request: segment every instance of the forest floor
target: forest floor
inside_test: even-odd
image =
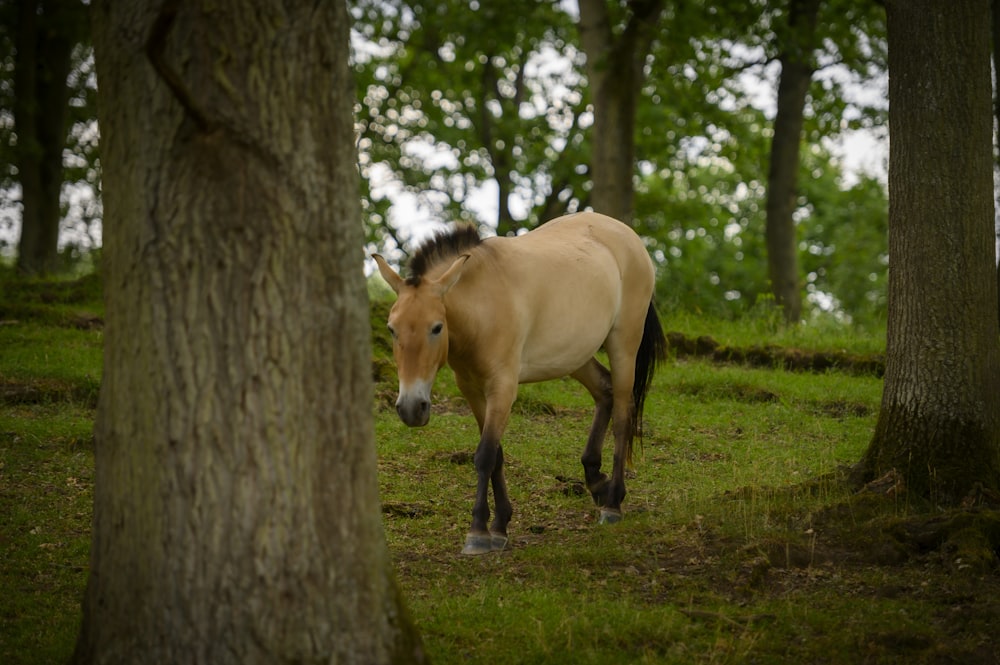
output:
[[[585,392],[570,379],[523,387],[505,436],[508,483],[515,509],[507,550],[480,557],[460,556],[474,489],[475,424],[446,369],[439,376],[431,424],[422,429],[406,429],[394,415],[395,377],[384,329],[385,303],[373,304],[376,439],[385,530],[401,588],[433,663],[1000,663],[1000,526],[997,497],[983,491],[950,509],[912,498],[895,473],[861,488],[851,486],[847,473],[870,441],[882,391],[879,341],[821,334],[801,340],[776,331],[687,320],[670,337],[674,355],[659,371],[646,407],[644,442],[629,475],[624,520],[615,526],[598,526],[578,461],[593,409]],[[4,288],[0,313],[0,663],[64,663],[73,648],[88,565],[93,475],[92,427],[100,381],[103,325],[99,282],[83,281]]]
[[[396,388],[390,360],[375,364],[384,520],[401,582],[436,662],[841,663],[1000,663],[1000,497],[985,491],[969,496],[961,507],[945,508],[909,496],[899,474],[891,473],[861,488],[848,477],[870,441],[881,398],[883,355],[873,342],[805,338],[798,347],[759,338],[761,331],[727,331],[721,343],[703,333],[668,333],[674,358],[659,370],[646,406],[644,445],[629,476],[624,522],[611,527],[598,525],[578,460],[593,407],[583,389],[570,380],[522,387],[506,437],[507,479],[516,509],[507,551],[471,560],[459,557],[476,481],[471,459],[476,443],[475,423],[446,371],[439,375],[436,410],[428,427],[414,431],[398,423],[392,408]],[[376,323],[387,312],[373,314],[376,357],[386,357],[390,342]]]

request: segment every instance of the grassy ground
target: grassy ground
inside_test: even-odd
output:
[[[645,442],[629,481],[623,523],[601,527],[581,481],[579,458],[593,408],[582,389],[570,380],[523,387],[505,438],[508,482],[515,508],[509,550],[473,559],[458,556],[468,524],[475,479],[471,460],[477,437],[475,426],[446,369],[439,380],[431,425],[417,430],[405,428],[393,413],[395,378],[387,353],[383,304],[373,307],[377,381],[375,411],[384,522],[398,577],[433,663],[858,663],[863,662],[998,663],[1000,592],[995,553],[976,559],[949,533],[912,536],[928,524],[925,505],[912,505],[888,483],[854,494],[842,479],[844,467],[859,458],[872,433],[882,385],[875,376],[853,372],[789,372],[695,358],[672,360],[661,370],[647,405]],[[88,559],[93,457],[91,435],[101,359],[99,284],[22,285],[0,284],[0,502],[0,663],[64,662],[73,646]],[[740,347],[773,343],[816,351],[845,350],[862,356],[879,352],[879,340],[838,331],[779,333],[766,321],[731,327],[686,318],[667,325],[691,336],[712,335],[720,344]],[[992,512],[976,508],[961,514],[966,519],[992,519]]]
[[[101,370],[100,285],[95,278],[63,283],[20,283],[0,275],[0,536],[0,663],[64,663],[71,651],[79,625],[79,610],[89,557],[93,469],[92,430]]]

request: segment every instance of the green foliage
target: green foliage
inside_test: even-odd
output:
[[[836,299],[835,308],[855,321],[869,325],[884,323],[885,318],[888,259],[888,202],[884,185],[871,177],[863,177],[847,190],[838,186],[839,175],[835,170],[816,168],[811,173],[812,177],[802,182],[805,217],[801,223],[800,246],[807,291],[812,297],[822,292]]]
[[[401,0],[387,4],[359,0],[353,5],[359,33],[368,41],[354,50],[360,98],[362,171],[375,181],[393,173],[433,217],[442,221],[471,220],[505,233],[587,206],[590,185],[587,131],[591,122],[590,93],[577,43],[579,27],[559,2],[521,0],[513,5],[486,0],[465,7]],[[765,189],[770,133],[764,90],[775,85],[786,2],[667,3],[650,55],[637,113],[635,224],[658,264],[660,306],[734,318],[754,309],[762,295],[769,293],[764,240]],[[857,98],[849,87],[878,81],[885,71],[884,12],[876,3],[822,2],[817,69],[806,112],[798,212],[804,283],[816,316],[829,310],[848,320],[878,324],[884,302],[886,194],[869,176],[849,187],[826,145],[846,131],[879,129],[885,123],[885,97]],[[389,219],[389,201],[370,189],[365,197],[369,241],[398,248],[407,243]],[[498,182],[498,219],[476,208],[475,191]],[[620,24],[627,19],[627,3],[612,2],[610,9]]]
[[[355,49],[355,72],[358,84],[361,162],[362,171],[370,180],[380,168],[389,168],[429,211],[443,220],[477,220],[468,196],[486,181],[494,178],[507,195],[515,188],[534,205],[545,206],[544,187],[551,184],[556,196],[580,180],[577,167],[587,164],[578,118],[583,100],[577,75],[567,62],[553,70],[554,56],[567,56],[572,63],[580,59],[570,44],[572,24],[554,0],[519,0],[504,3],[424,2],[371,2],[359,0],[351,8],[367,47]],[[386,206],[369,184],[365,200],[371,239],[398,233],[389,223]],[[508,217],[499,232],[514,231],[513,220]],[[507,196],[499,195],[503,219]],[[519,211],[519,227],[525,214]]]
[[[655,174],[643,181],[643,197],[637,197],[637,230],[645,236],[658,266],[657,299],[665,310],[684,309],[716,316],[734,316],[748,311],[762,294],[768,291],[763,225],[764,193],[760,181],[745,182],[730,168],[716,162],[685,169]]]
[[[726,318],[750,315],[770,298],[764,240],[765,192],[761,180],[747,180],[729,166],[710,161],[704,165],[692,165],[683,170],[653,174],[643,180],[637,228],[645,237],[658,266],[657,301],[665,311],[685,310]],[[812,319],[834,315],[859,324],[879,327],[883,322],[886,290],[888,201],[884,185],[872,177],[863,177],[849,188],[842,187],[843,175],[825,151],[815,148],[803,155],[797,216],[805,288],[813,306]]]
[[[63,240],[61,253],[75,264],[99,254],[102,243],[102,224],[103,214],[99,136],[96,114],[97,104],[97,85],[93,51],[88,33],[74,51],[73,64],[68,83],[70,87],[70,129],[66,138],[66,153],[64,157],[63,218],[61,231]]]
[[[637,229],[647,237],[658,264],[659,297],[664,306],[724,316],[740,316],[755,308],[760,297],[769,293],[764,240],[767,158],[771,124],[748,92],[774,83],[773,66],[781,40],[775,31],[786,28],[786,3],[713,3],[689,3],[669,14],[667,34],[690,34],[690,41],[660,42],[645,90],[649,103],[639,108],[640,179],[636,199]],[[877,323],[884,304],[887,203],[884,187],[868,176],[852,187],[844,187],[842,170],[824,146],[844,131],[881,126],[885,117],[884,99],[850,99],[845,85],[876,81],[885,70],[884,12],[873,4],[822,2],[820,51],[814,55],[819,71],[811,88],[799,178],[801,194],[797,214],[806,288],[815,313],[832,311],[851,320]]]

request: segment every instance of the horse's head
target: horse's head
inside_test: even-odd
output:
[[[388,316],[388,327],[393,339],[393,352],[399,378],[399,393],[396,405],[398,415],[406,425],[413,427],[426,425],[430,416],[431,389],[438,370],[446,364],[448,355],[448,330],[444,295],[457,282],[468,255],[464,255],[455,260],[445,272],[433,279],[425,277],[405,280],[387,264],[381,256],[373,255],[380,273],[397,295],[397,299]]]

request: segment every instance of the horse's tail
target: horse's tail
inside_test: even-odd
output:
[[[633,398],[632,421],[632,435],[642,441],[642,427],[644,403],[657,365],[667,357],[668,344],[663,332],[661,324],[652,301],[650,301],[645,320],[642,339],[635,359],[635,374],[632,394]],[[627,452],[627,461],[631,466],[632,456],[631,440]]]

